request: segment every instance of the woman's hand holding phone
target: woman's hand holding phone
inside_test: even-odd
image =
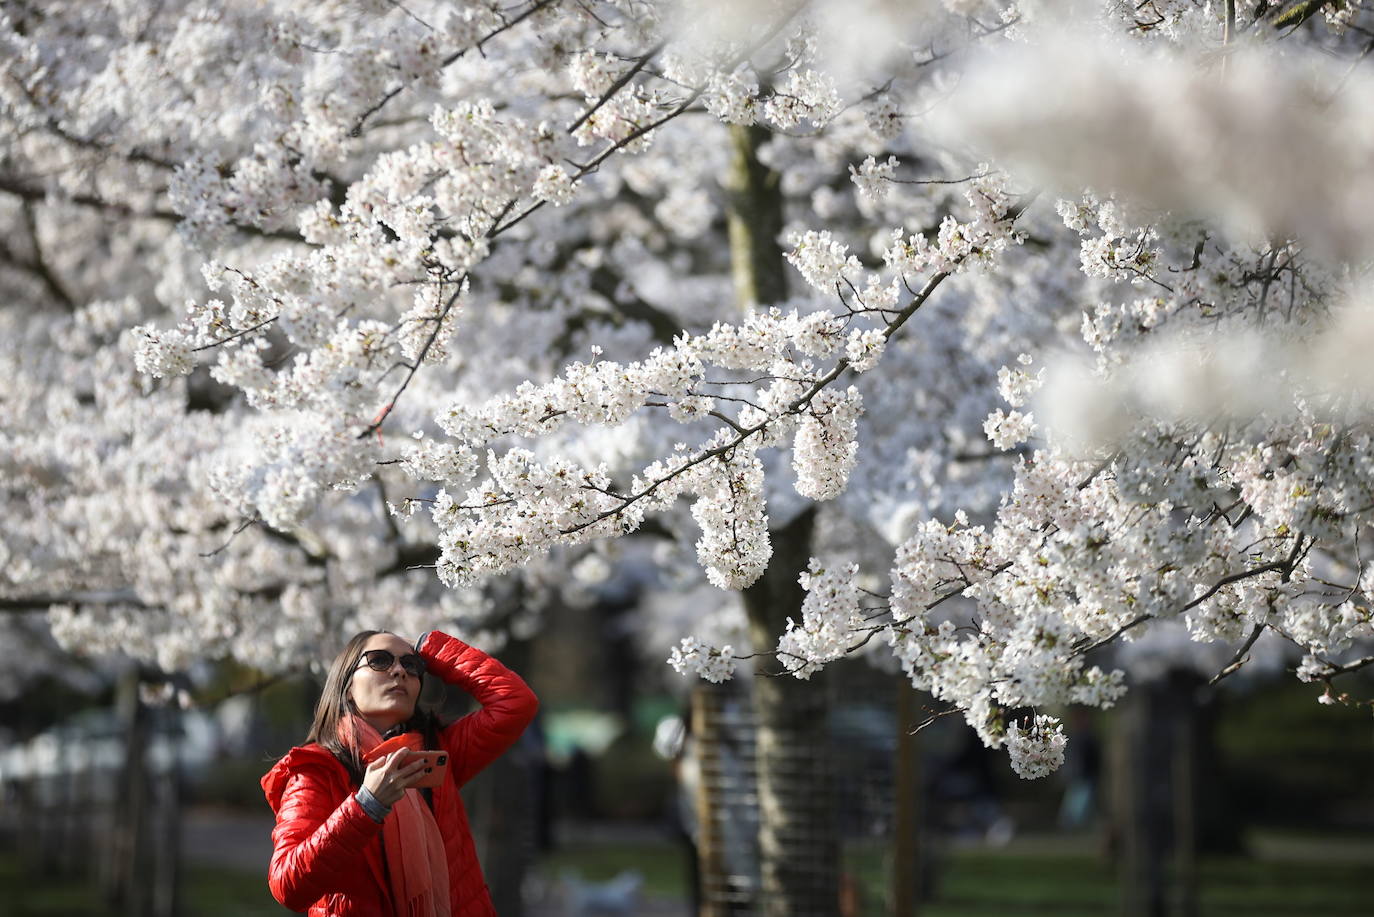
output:
[[[424,769],[420,778],[414,785],[418,787],[435,787],[442,783],[446,775],[448,756],[446,752],[438,750],[418,750],[410,752],[412,757],[424,763]]]
[[[408,749],[400,749],[373,761],[367,767],[362,784],[384,805],[391,806],[401,799],[407,789],[422,785],[420,780],[433,775],[433,766],[427,762],[423,752],[415,752]]]

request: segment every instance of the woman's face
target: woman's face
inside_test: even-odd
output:
[[[400,661],[400,657],[415,654],[414,648],[392,633],[379,633],[368,639],[355,665],[347,691],[347,697],[352,700],[360,715],[381,733],[393,726],[410,718],[413,714],[421,685],[419,676],[407,672]],[[387,670],[379,671],[366,664],[366,653],[372,650],[387,650],[396,658]]]

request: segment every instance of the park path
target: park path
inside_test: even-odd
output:
[[[233,810],[193,807],[182,810],[181,836],[183,862],[188,865],[218,867],[228,870],[247,872],[260,871],[265,878],[272,850],[270,834],[275,820],[265,806],[261,815]]]

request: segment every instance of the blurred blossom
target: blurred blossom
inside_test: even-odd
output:
[[[1034,43],[990,49],[974,59],[956,94],[931,117],[939,132],[1016,166],[1020,174],[1052,189],[1099,188],[1141,203],[1182,214],[1218,216],[1243,238],[1300,236],[1309,250],[1337,260],[1368,257],[1374,244],[1374,172],[1368,168],[1374,153],[1374,76],[1360,69],[1349,73],[1314,50],[1237,47],[1223,57],[1194,55],[1185,59],[1168,45],[1148,51],[1106,33],[1086,34],[1080,29],[1045,30]]]
[[[1071,450],[1109,446],[1128,437],[1143,420],[1170,423],[1198,423],[1296,420],[1305,411],[1327,422],[1366,422],[1374,409],[1374,367],[1366,357],[1374,347],[1374,300],[1367,291],[1335,310],[1326,323],[1305,337],[1296,337],[1291,326],[1275,334],[1248,326],[1238,319],[1202,330],[1193,329],[1160,335],[1106,368],[1081,357],[1065,356],[1054,362],[1036,404],[1057,442]]]

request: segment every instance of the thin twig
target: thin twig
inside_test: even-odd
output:
[[[245,519],[238,525],[225,543],[219,547],[211,551],[198,554],[201,558],[206,558],[214,556],[222,552],[228,548],[239,534],[251,526],[261,522],[261,518],[254,517]]]
[[[198,352],[220,346],[241,337],[251,333],[277,320],[278,316],[274,315],[248,328],[232,334],[226,337],[198,347],[192,348],[191,352]]]
[[[1209,687],[1214,686],[1223,679],[1237,671],[1248,661],[1247,653],[1265,630],[1265,624],[1257,624],[1249,636],[1226,666],[1221,669],[1208,683]]]

